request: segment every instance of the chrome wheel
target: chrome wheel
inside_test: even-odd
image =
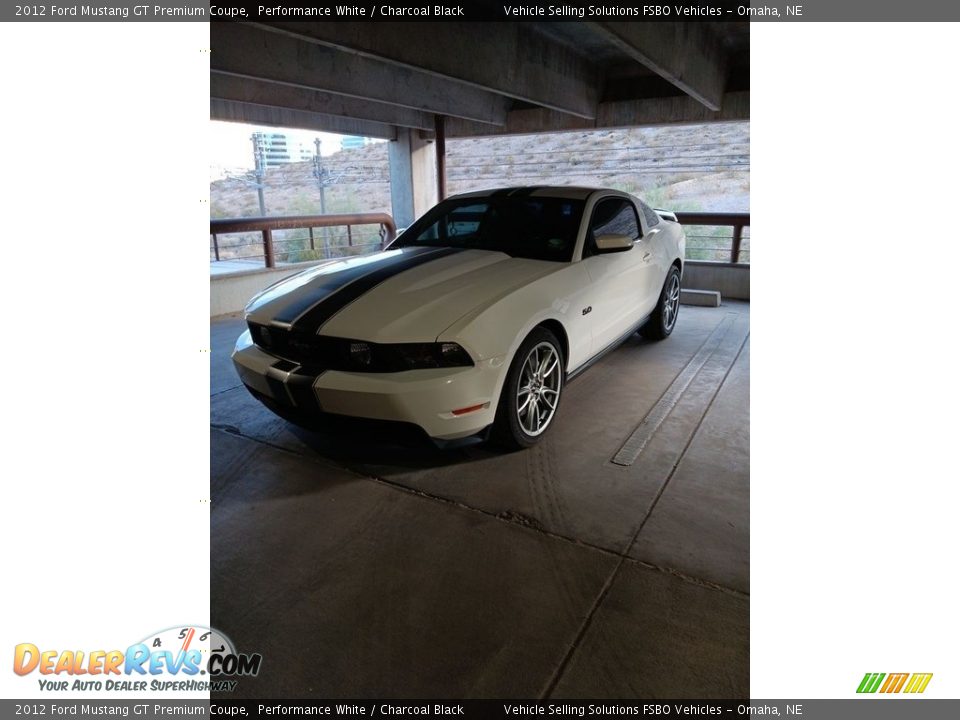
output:
[[[671,330],[676,320],[680,302],[680,296],[681,292],[679,276],[674,273],[669,280],[664,299],[663,308],[663,327],[668,332]]]
[[[533,347],[524,361],[518,381],[515,407],[520,426],[527,435],[536,436],[545,431],[555,414],[560,394],[562,379],[562,370],[558,353],[555,347],[549,342],[541,342]]]

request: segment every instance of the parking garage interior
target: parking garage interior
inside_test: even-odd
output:
[[[244,323],[238,311],[211,318],[211,624],[270,659],[259,675],[240,684],[236,693],[246,697],[641,698],[746,697],[749,686],[749,265],[735,262],[691,265],[684,287],[711,293],[721,288],[716,306],[683,306],[674,335],[660,344],[635,336],[568,385],[555,425],[540,444],[511,454],[484,445],[445,450],[334,430],[319,434],[301,430],[270,414],[240,385],[229,355]],[[392,213],[401,228],[445,195],[443,145],[447,138],[749,119],[748,23],[294,23],[250,24],[214,23],[211,27],[211,118],[380,137],[389,141]]]

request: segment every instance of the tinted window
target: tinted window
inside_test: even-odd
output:
[[[571,260],[583,210],[583,201],[559,198],[511,197],[450,199],[438,205],[411,226],[393,246],[439,246],[499,251],[517,257],[567,262]]]
[[[660,218],[654,210],[649,207],[646,203],[641,202],[641,208],[644,215],[644,219],[648,228],[654,227],[656,225],[660,222]]]
[[[638,238],[640,234],[638,219],[633,203],[628,200],[620,198],[611,198],[600,201],[595,207],[591,223],[591,229],[595,237],[604,234],[622,234],[634,239]]]
[[[474,236],[478,234],[480,223],[487,209],[485,204],[474,204],[454,208],[448,213],[437,219],[422,231],[418,239],[421,241],[436,244],[434,241]]]

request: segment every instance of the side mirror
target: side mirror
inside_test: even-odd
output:
[[[627,235],[613,233],[615,234],[602,234],[595,237],[596,246],[599,253],[609,253],[626,251],[632,249],[634,245],[633,240]]]

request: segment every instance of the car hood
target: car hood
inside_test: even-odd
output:
[[[431,342],[461,317],[483,305],[492,303],[519,288],[563,267],[561,263],[511,257],[499,252],[442,248],[402,248],[364,257],[326,263],[282,281],[255,297],[247,307],[248,320],[303,332],[379,342]]]

